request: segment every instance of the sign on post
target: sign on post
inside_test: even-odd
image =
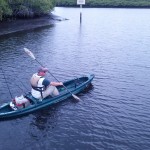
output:
[[[82,21],[82,5],[85,5],[85,0],[77,0],[77,5],[80,5],[80,24]]]
[[[77,5],[85,5],[85,0],[77,0]]]

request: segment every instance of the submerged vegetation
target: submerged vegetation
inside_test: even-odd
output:
[[[85,3],[85,7],[104,7],[108,8],[106,7],[110,8],[108,7],[114,8],[112,7],[116,8],[114,7],[118,8],[116,7],[123,8],[150,8],[150,0],[85,0],[86,4]],[[77,0],[56,0],[56,5],[59,6],[72,7],[76,7],[77,5]]]
[[[5,20],[9,18],[29,18],[39,16],[46,14],[47,14],[54,8],[55,4],[55,0],[0,0],[0,21]]]

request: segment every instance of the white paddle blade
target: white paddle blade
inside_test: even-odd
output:
[[[80,98],[73,94],[71,95],[77,100],[82,100]]]
[[[29,49],[25,48],[24,49],[25,53],[31,57],[31,58],[35,60],[36,59],[34,55]]]

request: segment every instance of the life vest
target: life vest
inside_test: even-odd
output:
[[[33,90],[34,89],[36,91],[40,92],[42,99],[43,97],[42,93],[45,89],[45,88],[43,84],[42,84],[44,79],[46,79],[44,77],[40,76],[36,73],[35,75],[34,73],[30,80],[30,82]]]
[[[37,87],[39,79],[42,77],[37,75],[39,74],[35,73],[37,74],[33,74],[30,80],[31,86]]]

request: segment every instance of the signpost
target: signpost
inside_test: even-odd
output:
[[[82,21],[82,5],[85,5],[85,0],[77,0],[77,5],[80,5],[80,24]]]

